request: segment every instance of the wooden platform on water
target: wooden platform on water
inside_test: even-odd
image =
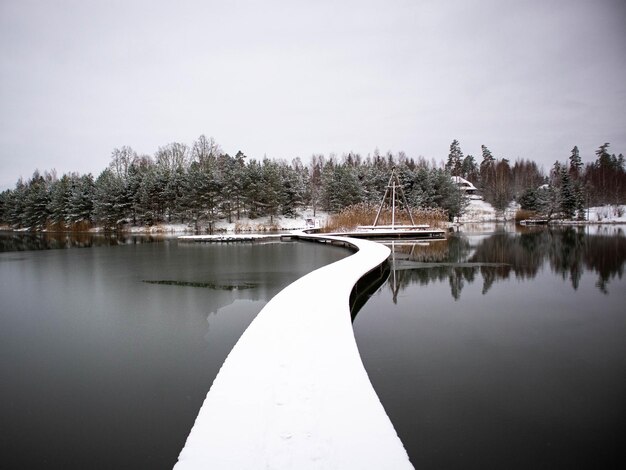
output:
[[[376,240],[388,240],[399,239],[412,240],[435,239],[445,239],[445,231],[440,229],[435,229],[428,226],[414,226],[397,225],[393,226],[364,226],[360,227],[356,230],[343,233],[330,234],[328,235],[343,236],[354,238]]]
[[[445,231],[440,229],[434,229],[426,225],[406,226],[408,225],[396,225],[394,226],[362,226],[353,231],[323,234],[332,237],[346,237],[360,239],[365,239],[381,241],[386,240],[395,240],[399,239],[408,240],[418,240],[445,239]],[[231,234],[209,235],[189,235],[177,237],[179,241],[188,242],[221,243],[231,243],[244,242],[253,243],[260,242],[283,241],[295,239],[306,239],[307,231],[295,231],[290,233],[274,234]],[[335,243],[333,240],[329,243]]]
[[[547,219],[525,219],[518,222],[522,225],[547,225],[549,224],[549,220]]]
[[[221,234],[219,235],[192,235],[180,236],[177,238],[179,241],[192,242],[217,243],[251,242],[256,242],[277,241],[281,240],[282,234]]]

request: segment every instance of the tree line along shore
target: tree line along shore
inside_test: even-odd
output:
[[[618,204],[626,203],[626,169],[623,155],[610,154],[608,143],[601,145],[589,162],[583,163],[578,147],[574,147],[566,158],[556,161],[547,173],[532,160],[519,159],[514,162],[494,156],[486,146],[482,145],[480,161],[472,155],[464,155],[457,139],[451,143],[446,163],[412,158],[403,153],[382,155],[377,151],[365,157],[352,153],[336,156],[313,155],[308,161],[247,157],[241,150],[232,156],[224,152],[213,138],[201,136],[191,145],[173,143],[160,147],[153,156],[137,154],[130,146],[113,149],[110,164],[96,178],[91,174],[66,173],[59,177],[54,170],[41,172],[36,170],[28,180],[19,179],[14,188],[0,193],[0,225],[14,229],[45,230],[88,230],[95,227],[111,230],[121,230],[134,226],[149,226],[165,223],[181,223],[197,229],[212,228],[216,222],[265,217],[295,217],[303,208],[338,213],[355,206],[380,204],[392,167],[396,169],[410,207],[449,220],[462,215],[469,199],[450,176],[459,176],[473,182],[485,201],[502,211],[514,200],[519,204],[525,217],[537,217],[582,220],[589,205]]]

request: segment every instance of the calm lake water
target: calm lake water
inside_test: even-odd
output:
[[[173,467],[215,375],[242,332],[271,297],[303,274],[351,254],[345,249],[310,243],[232,244],[196,244],[152,237],[133,237],[12,234],[4,233],[0,235],[0,457],[3,468],[157,469]]]
[[[617,468],[626,451],[626,280],[623,275],[626,258],[626,236],[620,227],[547,229],[458,234],[444,241],[423,245],[394,245],[390,278],[359,312],[353,323],[359,348],[373,384],[416,468],[546,469],[565,468]]]
[[[416,468],[609,468],[623,457],[626,413],[626,237],[619,227],[551,230],[473,231],[455,235],[444,241],[410,245],[394,244],[389,280],[373,295],[354,319],[355,335],[369,375]],[[172,468],[213,379],[236,340],[265,303],[286,285],[307,272],[350,254],[344,249],[308,243],[236,244],[193,244],[155,237],[136,237],[0,234],[0,449],[4,468]]]

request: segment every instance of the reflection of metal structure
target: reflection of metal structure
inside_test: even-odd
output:
[[[390,246],[391,250],[391,271],[392,273],[391,286],[393,297],[393,303],[397,305],[397,296],[399,291],[399,287],[397,281],[397,275],[395,255],[395,242],[392,241]],[[412,254],[414,246],[411,249],[411,254]]]
[[[407,269],[399,269],[396,260],[396,247],[399,243],[392,240],[389,244],[385,244],[391,249],[391,254],[389,259],[389,263],[391,267],[390,282],[389,280],[392,293],[393,304],[397,304],[397,298],[400,288],[399,277],[404,278],[404,271]],[[419,245],[424,245],[424,242],[403,243],[401,241],[398,245],[410,249],[406,259],[410,259],[414,256],[415,247]]]
[[[444,261],[448,259],[449,248],[448,243],[444,240],[420,241],[395,241],[391,240],[384,243],[392,251],[388,260],[390,268],[388,284],[392,292],[392,298],[395,305],[399,292],[411,282],[412,276],[411,271],[418,269],[430,268],[437,266],[449,264]]]

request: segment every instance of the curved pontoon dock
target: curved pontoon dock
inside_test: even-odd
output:
[[[352,329],[349,300],[352,289],[363,276],[381,267],[389,255],[388,247],[370,241],[316,235],[300,234],[303,239],[348,245],[357,250],[355,254],[309,273],[285,288],[266,305],[244,333],[227,358],[209,391],[177,463],[175,469],[406,469],[412,468],[406,452],[372,386],[362,363]]]

